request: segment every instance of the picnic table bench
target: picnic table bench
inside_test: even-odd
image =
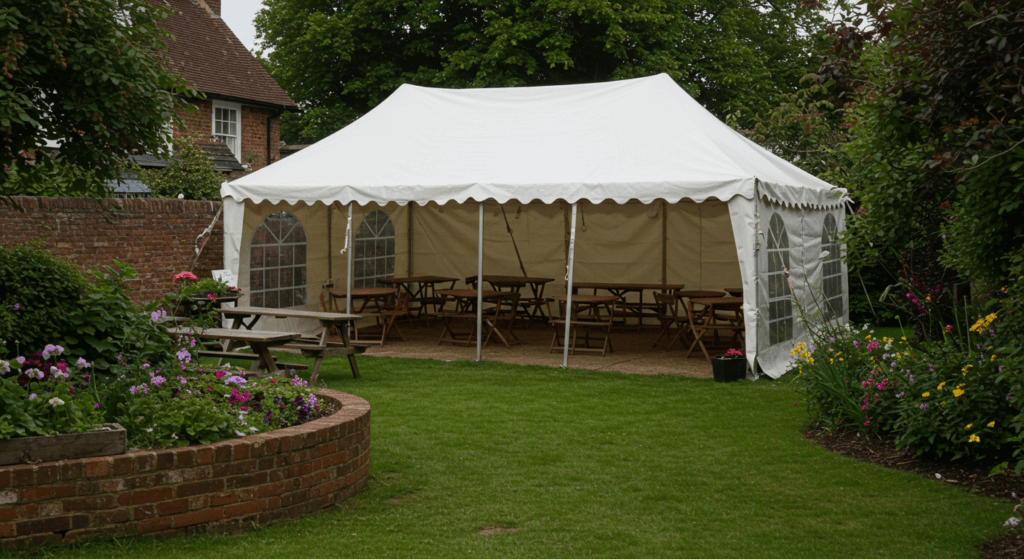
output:
[[[304,318],[318,320],[321,325],[320,331],[309,336],[300,335],[283,344],[283,348],[299,350],[304,357],[316,358],[309,383],[315,383],[323,358],[327,356],[346,355],[354,378],[360,378],[355,356],[362,348],[354,347],[349,339],[347,325],[360,317],[359,315],[331,312],[310,311],[293,309],[278,309],[244,306],[218,309],[224,317],[232,319],[232,325],[230,330],[257,333],[251,329],[258,321],[260,317],[267,316],[278,318]],[[340,333],[342,342],[333,342],[328,339],[333,327]],[[225,342],[225,351],[232,349]],[[225,339],[229,342],[234,340]]]
[[[241,353],[227,349],[223,351],[201,350],[197,352],[200,356],[254,360],[258,362],[258,368],[267,370],[271,374],[279,372],[281,367],[296,369],[305,369],[309,367],[299,364],[279,364],[270,352],[270,347],[282,345],[299,338],[301,334],[297,332],[259,331],[240,330],[228,328],[200,328],[174,327],[167,330],[170,334],[179,336],[192,335],[198,338],[211,339],[229,343],[238,343],[246,345],[254,350],[252,354]]]

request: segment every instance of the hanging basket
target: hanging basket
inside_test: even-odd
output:
[[[732,382],[742,380],[746,378],[747,364],[746,359],[741,357],[732,357],[730,358],[718,357],[711,358],[714,377],[716,382]]]

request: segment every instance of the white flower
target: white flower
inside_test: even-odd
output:
[[[183,193],[179,193],[177,197],[179,199],[184,199],[184,195]]]
[[[1004,523],[1003,527],[1015,527],[1019,525],[1021,521],[1022,520],[1018,517],[1011,517]]]
[[[172,433],[171,436],[171,438],[177,440],[178,438],[178,436],[176,434]]]
[[[240,437],[242,437],[246,436],[245,433],[238,430],[235,430],[235,434]]]
[[[154,430],[151,428],[147,428],[146,431],[148,433],[150,433]]]
[[[57,397],[56,397],[49,399],[48,403],[52,406],[56,407],[57,406],[62,405],[66,402]]]

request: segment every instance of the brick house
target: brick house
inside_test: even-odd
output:
[[[177,39],[168,43],[164,54],[171,69],[186,80],[192,87],[206,95],[206,99],[192,101],[199,111],[180,114],[185,130],[175,127],[174,138],[193,133],[200,136],[200,143],[211,155],[220,170],[229,172],[229,178],[234,178],[263,167],[280,159],[280,117],[283,112],[297,110],[296,104],[273,79],[258,60],[247,50],[221,18],[221,0],[150,0],[155,4],[168,6],[175,12],[160,24]],[[224,161],[224,145],[240,165],[236,166]],[[209,145],[215,142],[223,145]]]

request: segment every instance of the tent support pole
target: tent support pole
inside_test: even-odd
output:
[[[667,201],[663,201],[662,208],[662,224],[662,266],[661,275],[662,285],[667,285],[667,208],[668,204]]]
[[[415,203],[411,201],[408,205],[407,249],[408,253],[406,273],[407,277],[413,276],[413,214],[414,216],[413,209]]]
[[[570,233],[568,256],[567,273],[566,278],[567,282],[565,327],[563,349],[563,358],[562,369],[568,368],[569,345],[572,316],[573,271],[574,267],[574,256],[576,229],[577,203],[573,203],[572,207]]]
[[[346,314],[352,314],[352,298],[353,276],[353,241],[352,237],[353,229],[353,202],[348,205],[346,236],[347,277],[346,298]]]
[[[327,278],[329,279],[333,278],[333,271],[332,260],[333,256],[332,239],[332,224],[333,202],[327,206],[327,265],[328,269]]]
[[[483,276],[483,250],[484,228],[484,204],[481,200],[479,204],[478,247],[477,291],[477,308],[476,327],[477,335],[476,362],[482,361],[482,343],[483,339],[482,332],[482,306]]]

